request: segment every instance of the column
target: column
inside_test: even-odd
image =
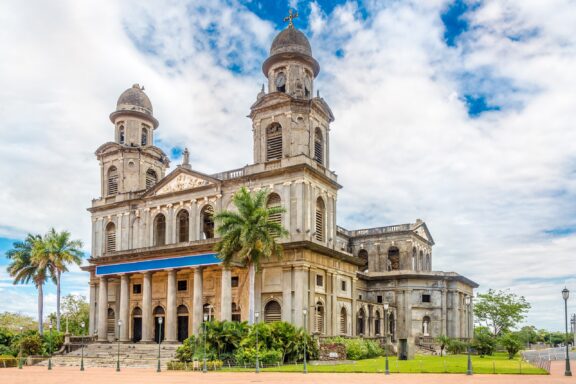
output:
[[[176,280],[176,269],[169,269],[167,279],[167,301],[166,324],[166,342],[171,343],[177,342],[177,310],[176,303],[177,299]]]
[[[306,271],[300,267],[294,271],[295,278],[294,281],[294,314],[293,318],[295,326],[299,327],[303,327],[303,309],[305,308],[304,299],[305,292],[304,288],[304,284],[308,277]]]
[[[98,308],[98,342],[107,342],[107,318],[108,300],[107,277],[103,275],[100,279],[99,285]]]
[[[119,317],[122,322],[122,326],[120,328],[120,342],[129,342],[129,276],[126,274],[122,274],[120,284],[120,315]]]
[[[144,272],[143,275],[142,300],[142,342],[149,343],[153,341],[154,329],[153,317],[152,310],[152,276],[151,272]]]
[[[331,277],[331,290],[332,312],[331,318],[332,326],[332,335],[336,336],[340,335],[340,318],[341,314],[340,309],[338,305],[337,298],[337,293],[340,288],[338,285],[337,274],[332,272]]]
[[[292,323],[292,267],[287,267],[283,269],[282,284],[283,297],[282,314],[282,321]]]
[[[222,270],[221,279],[221,306],[220,311],[221,317],[220,321],[231,321],[231,307],[232,303],[231,284],[231,268],[223,266]]]
[[[195,200],[194,200],[190,202],[189,219],[189,239],[190,241],[194,241],[198,240],[197,219],[198,212],[197,211],[197,204]]]
[[[351,281],[351,287],[350,285],[351,293],[352,304],[351,307],[351,324],[350,335],[355,336],[357,336],[357,324],[356,326],[357,318],[357,294],[355,290],[356,288],[356,278],[352,278]]]
[[[194,281],[193,304],[193,331],[194,335],[198,335],[203,321],[203,267],[198,267],[194,269]]]
[[[443,335],[448,335],[447,330],[447,290],[445,286],[443,289],[442,287],[441,300],[441,328],[440,333]],[[446,282],[443,283],[446,284]]]
[[[308,268],[308,294],[307,298],[308,320],[308,328],[309,334],[316,331],[315,323],[316,315],[316,309],[315,286],[316,288],[315,279],[315,272],[312,268]]]
[[[89,321],[87,325],[89,327],[85,331],[87,335],[94,335],[94,330],[96,327],[96,293],[97,295],[96,288],[96,284],[91,282],[90,287],[89,306],[90,304],[89,313]]]

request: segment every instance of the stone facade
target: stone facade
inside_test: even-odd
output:
[[[432,271],[432,248],[434,242],[424,222],[350,231],[337,226],[336,203],[339,186],[336,174],[329,169],[330,149],[330,124],[335,118],[322,97],[313,95],[313,82],[319,71],[307,38],[290,25],[276,37],[262,70],[268,79],[268,93],[261,91],[251,109],[250,117],[253,123],[254,164],[210,176],[191,168],[186,151],[182,164],[166,176],[169,159],[153,142],[153,132],[158,126],[150,101],[141,87],[135,85],[122,94],[110,118],[114,126],[114,142],[104,144],[95,152],[101,167],[101,197],[92,201],[92,256],[85,270],[90,272],[90,329],[102,343],[118,337],[123,342],[152,342],[160,338],[175,343],[198,331],[205,318],[241,321],[248,319],[248,273],[241,265],[224,269],[212,250],[216,241],[213,214],[233,208],[232,197],[243,185],[253,191],[266,189],[271,192],[269,204],[283,206],[286,211],[279,219],[290,234],[281,240],[284,248],[283,259],[265,261],[255,276],[255,306],[261,321],[288,321],[322,337],[335,335],[381,337],[398,344],[400,353],[410,357],[419,338],[446,334],[453,337],[469,337],[472,325],[470,309],[464,303],[477,285],[459,274]]]

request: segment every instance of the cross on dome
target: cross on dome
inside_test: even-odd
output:
[[[293,13],[292,9],[289,9],[289,15],[282,20],[285,22],[289,22],[289,23],[288,27],[293,28],[294,28],[293,21],[293,19],[298,17],[298,12],[295,12]]]

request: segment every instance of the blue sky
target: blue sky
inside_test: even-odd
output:
[[[0,120],[0,253],[28,232],[44,233],[52,226],[70,231],[90,246],[90,217],[86,209],[99,193],[99,167],[93,153],[99,145],[113,138],[109,115],[119,94],[134,83],[144,84],[160,124],[155,134],[156,143],[178,164],[184,146],[189,148],[192,167],[208,174],[238,168],[252,161],[251,125],[246,116],[265,79],[260,70],[274,36],[287,24],[283,22],[289,7],[299,10],[295,25],[307,34],[322,71],[314,83],[337,117],[331,128],[331,164],[343,186],[338,199],[339,224],[351,229],[425,220],[437,243],[433,251],[433,269],[456,271],[478,282],[483,290],[508,288],[527,297],[533,306],[527,322],[556,330],[562,328],[560,291],[565,284],[575,292],[576,214],[576,157],[574,150],[573,110],[576,103],[576,39],[571,26],[576,25],[576,11],[569,0],[533,0],[247,1],[219,0],[123,2],[115,3],[63,1],[50,5],[38,0],[32,4],[9,0],[0,3],[0,20],[6,33],[0,35],[3,59],[0,63]],[[13,298],[0,304],[0,309],[34,313],[35,299],[33,287],[12,287],[5,271],[6,260],[0,256],[0,294]],[[65,277],[64,292],[87,293],[86,275],[77,270]],[[54,287],[47,287],[47,313],[54,309]]]

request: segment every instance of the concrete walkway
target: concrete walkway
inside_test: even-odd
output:
[[[566,377],[557,374],[563,374],[562,362],[553,362],[552,370],[553,374],[549,376],[515,375],[479,375],[469,376],[458,374],[395,374],[388,376],[381,374],[343,374],[319,373],[306,375],[299,373],[218,373],[211,372],[204,374],[200,372],[167,372],[157,373],[153,370],[132,368],[124,369],[119,373],[110,368],[90,368],[83,372],[77,368],[59,367],[49,371],[44,367],[26,367],[21,370],[14,368],[0,369],[0,383],[19,384],[100,384],[104,383],[109,384],[121,383],[128,384],[159,383],[182,384],[248,384],[254,383],[277,384],[321,384],[325,383],[338,384],[371,383],[370,384],[384,383],[414,384],[418,383],[435,384],[445,383],[464,384],[470,383],[535,384],[576,383],[576,376]]]

